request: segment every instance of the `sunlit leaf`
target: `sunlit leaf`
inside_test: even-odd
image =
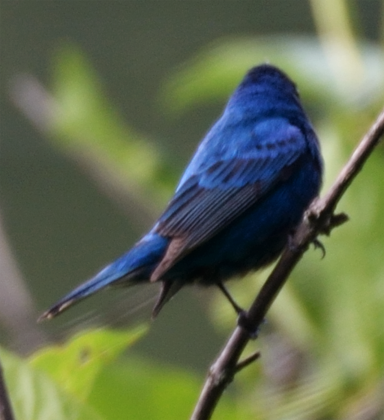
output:
[[[142,336],[145,331],[145,327],[140,327],[134,330],[120,331],[116,331],[101,329],[84,332],[74,337],[69,341],[62,345],[56,345],[43,348],[32,356],[31,361],[32,366],[40,369],[45,372],[58,383],[68,392],[80,399],[85,400],[90,392],[99,373],[107,365],[113,361],[124,351]]]
[[[33,367],[28,362],[17,357],[4,350],[0,350],[0,355],[5,375],[8,390],[16,419],[29,420],[106,420],[93,410],[93,409],[72,396],[68,395],[57,383],[46,375]]]

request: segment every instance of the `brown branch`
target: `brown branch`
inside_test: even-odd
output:
[[[291,272],[310,245],[319,234],[329,234],[333,228],[347,221],[347,216],[343,214],[335,215],[334,211],[337,204],[372,152],[384,133],[384,109],[355,150],[351,157],[340,173],[333,185],[323,198],[314,200],[305,214],[303,221],[299,226],[276,266],[261,289],[249,310],[247,316],[249,324],[253,326],[255,331],[259,328],[269,308],[275,299]],[[238,371],[239,359],[250,338],[249,334],[243,328],[237,327],[232,334],[224,348],[210,369],[209,373],[192,416],[190,420],[206,420],[210,419],[221,396]]]
[[[13,412],[11,406],[7,391],[7,390],[4,379],[2,366],[0,362],[0,420],[14,420]]]

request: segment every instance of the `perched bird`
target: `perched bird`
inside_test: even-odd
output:
[[[207,133],[185,171],[170,202],[151,230],[130,250],[86,282],[82,284],[60,300],[39,318],[52,318],[73,304],[106,287],[121,285],[133,285],[145,282],[160,282],[162,287],[156,304],[153,310],[153,318],[157,315],[165,303],[186,284],[216,285],[222,290],[237,312],[241,314],[241,309],[231,297],[223,284],[226,280],[260,268],[274,261],[282,251],[293,231],[300,221],[306,208],[319,191],[322,180],[322,160],[316,135],[302,107],[295,85],[282,71],[272,65],[264,64],[250,70],[230,98],[221,116]]]

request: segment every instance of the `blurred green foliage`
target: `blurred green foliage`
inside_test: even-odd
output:
[[[263,359],[258,364],[258,374],[251,368],[237,377],[238,391],[234,397],[225,397],[214,417],[222,419],[377,419],[384,418],[384,281],[383,242],[384,186],[383,182],[384,150],[381,144],[338,207],[350,216],[351,222],[334,232],[331,239],[323,239],[327,250],[327,257],[322,261],[318,252],[309,252],[297,268],[271,310],[267,325],[256,344],[262,348]],[[249,67],[266,60],[281,67],[296,81],[321,140],[326,167],[326,190],[384,103],[384,54],[382,46],[360,41],[351,29],[345,1],[336,1],[335,24],[325,12],[329,2],[312,2],[319,38],[276,37],[223,39],[208,47],[168,78],[158,101],[174,115],[213,100],[224,100]],[[160,368],[145,360],[121,357],[122,350],[138,337],[138,332],[93,331],[72,340],[64,346],[43,349],[28,360],[20,360],[4,351],[1,354],[17,415],[23,419],[54,419],[187,418],[198,395],[199,381],[188,373],[177,371],[172,367]],[[119,185],[119,191],[127,191],[146,212],[157,213],[170,193],[177,178],[171,160],[155,147],[148,137],[125,124],[104,96],[96,74],[82,53],[74,46],[66,45],[55,58],[53,96],[56,106],[48,121],[49,139],[53,144],[99,172],[100,177]],[[217,327],[227,330],[233,325],[233,313],[221,297],[211,305],[212,319]],[[254,275],[252,280],[233,285],[234,292],[242,302],[250,301],[260,287],[260,275]]]
[[[190,373],[181,371],[171,366],[161,367],[132,355],[122,358],[122,354],[146,331],[142,326],[133,330],[115,331],[101,329],[81,333],[62,345],[49,346],[38,351],[28,360],[22,360],[4,350],[0,351],[1,360],[6,367],[6,377],[16,418],[26,420],[66,420],[70,419],[93,420],[154,419],[163,419],[166,412],[168,418],[187,418],[193,407],[200,385],[198,379]],[[244,408],[237,408],[233,402],[226,401],[217,412],[221,419],[244,419],[251,418]]]
[[[49,138],[64,151],[70,154],[76,159],[85,161],[90,165],[110,184],[119,184],[119,191],[127,191],[134,196],[140,206],[147,212],[156,209],[165,203],[171,192],[171,186],[170,179],[174,179],[173,167],[171,162],[157,150],[155,144],[145,135],[125,124],[103,93],[101,84],[95,72],[82,53],[76,46],[68,44],[60,48],[54,60],[53,81],[54,100],[56,105],[56,112],[50,117],[46,116],[46,124],[50,134]]]

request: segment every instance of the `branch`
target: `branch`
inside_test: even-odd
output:
[[[2,366],[0,362],[0,420],[14,420],[14,418],[11,406],[6,387],[4,379]]]
[[[363,166],[384,133],[384,109],[355,150],[351,157],[340,173],[333,185],[325,196],[314,200],[309,207],[301,223],[283,253],[279,261],[256,297],[247,314],[247,319],[256,332],[270,307],[293,269],[302,257],[304,253],[319,234],[329,234],[333,228],[347,221],[348,217],[344,214],[335,215],[334,212],[337,204],[353,180],[361,170]],[[207,378],[190,420],[206,420],[210,419],[219,400],[224,391],[244,363],[239,361],[241,355],[250,338],[249,334],[242,327],[236,327],[221,353],[211,367]]]
[[[12,338],[12,346],[19,352],[28,353],[39,346],[46,341],[44,333],[36,324],[34,320],[36,312],[34,302],[21,273],[13,254],[3,225],[1,210],[0,208],[0,271],[2,276],[0,284],[0,322],[5,328],[7,332]]]

